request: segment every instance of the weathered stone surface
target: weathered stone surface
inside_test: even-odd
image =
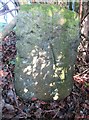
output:
[[[16,26],[16,31],[17,35],[19,38],[17,41],[17,47],[18,53],[16,58],[15,79],[14,84],[15,82],[15,88],[17,93],[21,98],[26,99],[30,99],[33,97],[37,97],[38,99],[45,100],[59,100],[64,98],[68,95],[69,95],[73,85],[72,77],[73,73],[73,68],[76,57],[76,51],[79,41],[79,21],[78,17],[75,13],[60,7],[56,5],[42,5],[38,4],[36,5],[22,6],[21,11],[19,12],[17,25]]]

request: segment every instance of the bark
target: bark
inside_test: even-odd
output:
[[[80,7],[79,8],[79,14],[81,20],[82,18],[82,10],[83,12],[82,7],[82,0],[79,0]]]

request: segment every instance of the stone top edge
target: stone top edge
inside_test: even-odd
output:
[[[35,14],[36,11],[42,11],[48,15],[48,13],[51,13],[53,15],[55,13],[60,14],[66,18],[67,16],[67,19],[75,19],[73,20],[77,21],[75,20],[80,21],[78,13],[77,13],[74,11],[69,10],[66,8],[62,7],[58,5],[52,4],[43,4],[35,3],[28,5],[29,4],[21,5],[20,9],[19,13],[20,11],[20,15],[22,11],[22,13],[28,13],[33,12]]]

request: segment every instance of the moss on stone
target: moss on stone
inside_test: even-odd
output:
[[[46,14],[50,16],[51,12],[54,14],[55,13],[59,14],[65,17],[65,19],[69,20],[67,19],[71,20],[69,19],[75,19],[75,22],[77,20],[78,22],[79,18],[78,15],[74,12],[67,9],[59,6],[60,5],[54,5],[50,4],[52,5],[48,4],[32,4],[30,5],[21,5],[20,10],[21,11],[27,12],[31,12],[34,11],[35,12],[37,10],[42,11]],[[72,22],[74,22],[73,20]]]

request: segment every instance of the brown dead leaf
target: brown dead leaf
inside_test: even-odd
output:
[[[7,104],[5,104],[5,108],[10,111],[14,111],[14,109],[13,105]]]
[[[4,72],[3,70],[0,70],[0,76],[3,76],[1,77],[8,75],[8,72]]]

